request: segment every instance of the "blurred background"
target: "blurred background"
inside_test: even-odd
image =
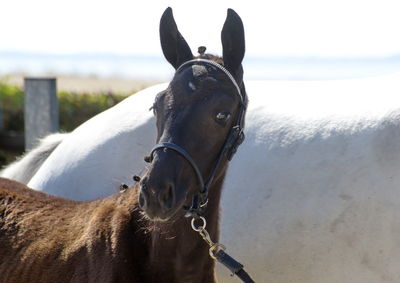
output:
[[[56,77],[60,112],[60,127],[62,131],[70,131],[87,119],[120,101],[126,96],[154,83],[170,80],[174,70],[163,58],[159,42],[159,19],[166,7],[171,6],[179,29],[195,53],[198,46],[205,45],[210,53],[221,54],[220,34],[228,7],[233,8],[241,17],[244,23],[246,36],[246,56],[244,62],[245,80],[322,80],[349,79],[383,75],[400,72],[400,38],[399,34],[400,20],[400,2],[396,0],[329,0],[229,1],[225,0],[215,1],[154,0],[150,1],[116,0],[1,0],[0,5],[1,14],[0,21],[0,67],[1,131],[23,133],[23,77]],[[0,161],[8,162],[10,158],[0,156]]]

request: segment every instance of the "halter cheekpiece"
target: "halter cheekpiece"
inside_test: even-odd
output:
[[[221,164],[223,157],[225,157],[230,161],[236,152],[238,147],[243,141],[245,137],[243,131],[245,111],[246,109],[246,97],[242,93],[238,84],[230,72],[223,66],[213,61],[205,59],[195,59],[186,62],[176,69],[177,73],[187,66],[196,65],[210,65],[225,74],[233,85],[239,98],[239,112],[235,123],[232,127],[218,156],[213,169],[206,182],[205,181],[198,166],[195,161],[185,149],[178,145],[172,143],[162,142],[154,146],[149,156],[145,158],[146,163],[152,161],[156,150],[166,148],[174,151],[181,155],[192,167],[197,177],[201,189],[192,197],[192,203],[190,207],[183,207],[187,211],[186,216],[197,218],[204,214],[208,201],[208,190],[213,181],[216,174]]]

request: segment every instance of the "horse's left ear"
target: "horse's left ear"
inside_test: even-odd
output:
[[[227,13],[227,17],[225,22],[221,33],[221,37],[223,49],[223,58],[225,67],[232,73],[236,76],[241,66],[245,51],[245,46],[244,29],[242,21],[238,14],[232,9],[228,9]]]
[[[193,55],[188,44],[180,33],[178,29],[175,21],[173,15],[172,10],[169,6],[164,12],[161,18],[160,23],[160,39],[163,53],[168,62],[176,69],[182,64],[187,61],[193,59]]]

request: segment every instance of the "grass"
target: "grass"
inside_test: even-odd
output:
[[[23,132],[24,126],[23,106],[24,102],[23,91],[18,87],[11,85],[0,83],[0,101],[1,111],[3,122],[3,130],[8,131],[14,131]]]

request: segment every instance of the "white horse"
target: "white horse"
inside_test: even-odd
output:
[[[250,100],[246,121],[246,139],[231,163],[226,179],[222,202],[221,242],[228,246],[228,251],[242,263],[257,282],[274,282],[325,283],[348,282],[355,283],[400,282],[400,173],[400,74],[384,77],[338,81],[273,81],[247,82],[246,87]],[[88,121],[64,138],[28,183],[29,187],[77,200],[85,200],[115,193],[121,183],[132,184],[131,176],[140,172],[144,165],[142,157],[148,154],[155,140],[155,128],[152,114],[148,111],[156,94],[167,86],[163,84],[142,91]],[[231,282],[227,272],[221,269],[219,273],[220,282]]]

